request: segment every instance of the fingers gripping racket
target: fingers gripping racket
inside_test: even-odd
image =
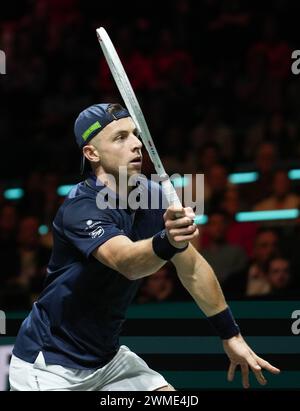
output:
[[[96,30],[99,42],[106,60],[119,91],[128,110],[137,128],[144,145],[148,152],[151,160],[159,177],[162,179],[162,187],[165,195],[170,205],[178,206],[181,207],[181,203],[175,190],[164,168],[152,138],[143,114],[132,87],[122,64],[113,44],[104,28],[102,27]]]

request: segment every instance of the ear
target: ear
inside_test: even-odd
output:
[[[98,150],[93,145],[89,144],[83,147],[83,153],[84,155],[90,162],[97,163],[100,161],[100,158]]]

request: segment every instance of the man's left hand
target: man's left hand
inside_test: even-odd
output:
[[[281,373],[279,369],[273,366],[268,362],[256,355],[251,349],[240,334],[227,340],[223,340],[223,346],[226,353],[230,360],[230,364],[227,377],[229,381],[233,381],[235,373],[236,367],[241,366],[242,382],[244,388],[249,388],[249,367],[253,372],[257,380],[261,385],[265,385],[267,382],[262,372],[262,369],[266,369],[273,374]]]

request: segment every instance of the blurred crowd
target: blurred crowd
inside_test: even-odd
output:
[[[0,240],[1,246],[0,307],[11,309],[28,309],[41,290],[52,245],[51,222],[63,198],[56,193],[60,184],[78,182],[80,154],[74,141],[73,124],[79,112],[87,106],[102,101],[116,102],[121,101],[98,44],[94,29],[103,25],[112,37],[137,95],[168,173],[205,173],[205,212],[208,216],[208,223],[200,226],[200,237],[194,245],[212,265],[228,298],[297,298],[300,283],[298,246],[300,238],[300,222],[296,220],[259,223],[236,221],[235,214],[240,211],[299,208],[299,183],[288,178],[288,170],[300,167],[299,106],[300,77],[291,73],[292,51],[300,46],[297,30],[297,2],[276,0],[269,7],[265,2],[240,0],[167,0],[157,9],[151,2],[109,3],[74,0],[11,0],[0,12],[0,49],[6,52],[7,75],[0,75],[0,91],[1,95],[0,126],[4,154],[0,166]],[[176,278],[173,267],[168,264],[155,275],[145,280],[136,299],[137,303],[166,300],[182,300],[190,298]],[[229,183],[229,173],[249,170],[258,172],[259,178],[254,183],[236,185]],[[20,185],[26,194],[19,200],[9,201],[4,198],[5,188]],[[144,175],[155,171],[145,154]],[[41,225],[49,227],[49,232],[41,232]]]

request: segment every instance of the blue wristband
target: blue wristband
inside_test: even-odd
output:
[[[189,246],[187,245],[186,247],[182,248],[177,248],[172,245],[169,241],[166,233],[165,229],[155,235],[154,236],[152,240],[152,245],[154,253],[160,258],[167,261],[171,259],[175,254],[182,252]]]
[[[213,316],[207,318],[217,334],[222,338],[220,339],[229,339],[239,334],[241,332],[240,331],[239,327],[235,321],[231,311],[229,307],[226,308],[226,309],[219,313]]]

